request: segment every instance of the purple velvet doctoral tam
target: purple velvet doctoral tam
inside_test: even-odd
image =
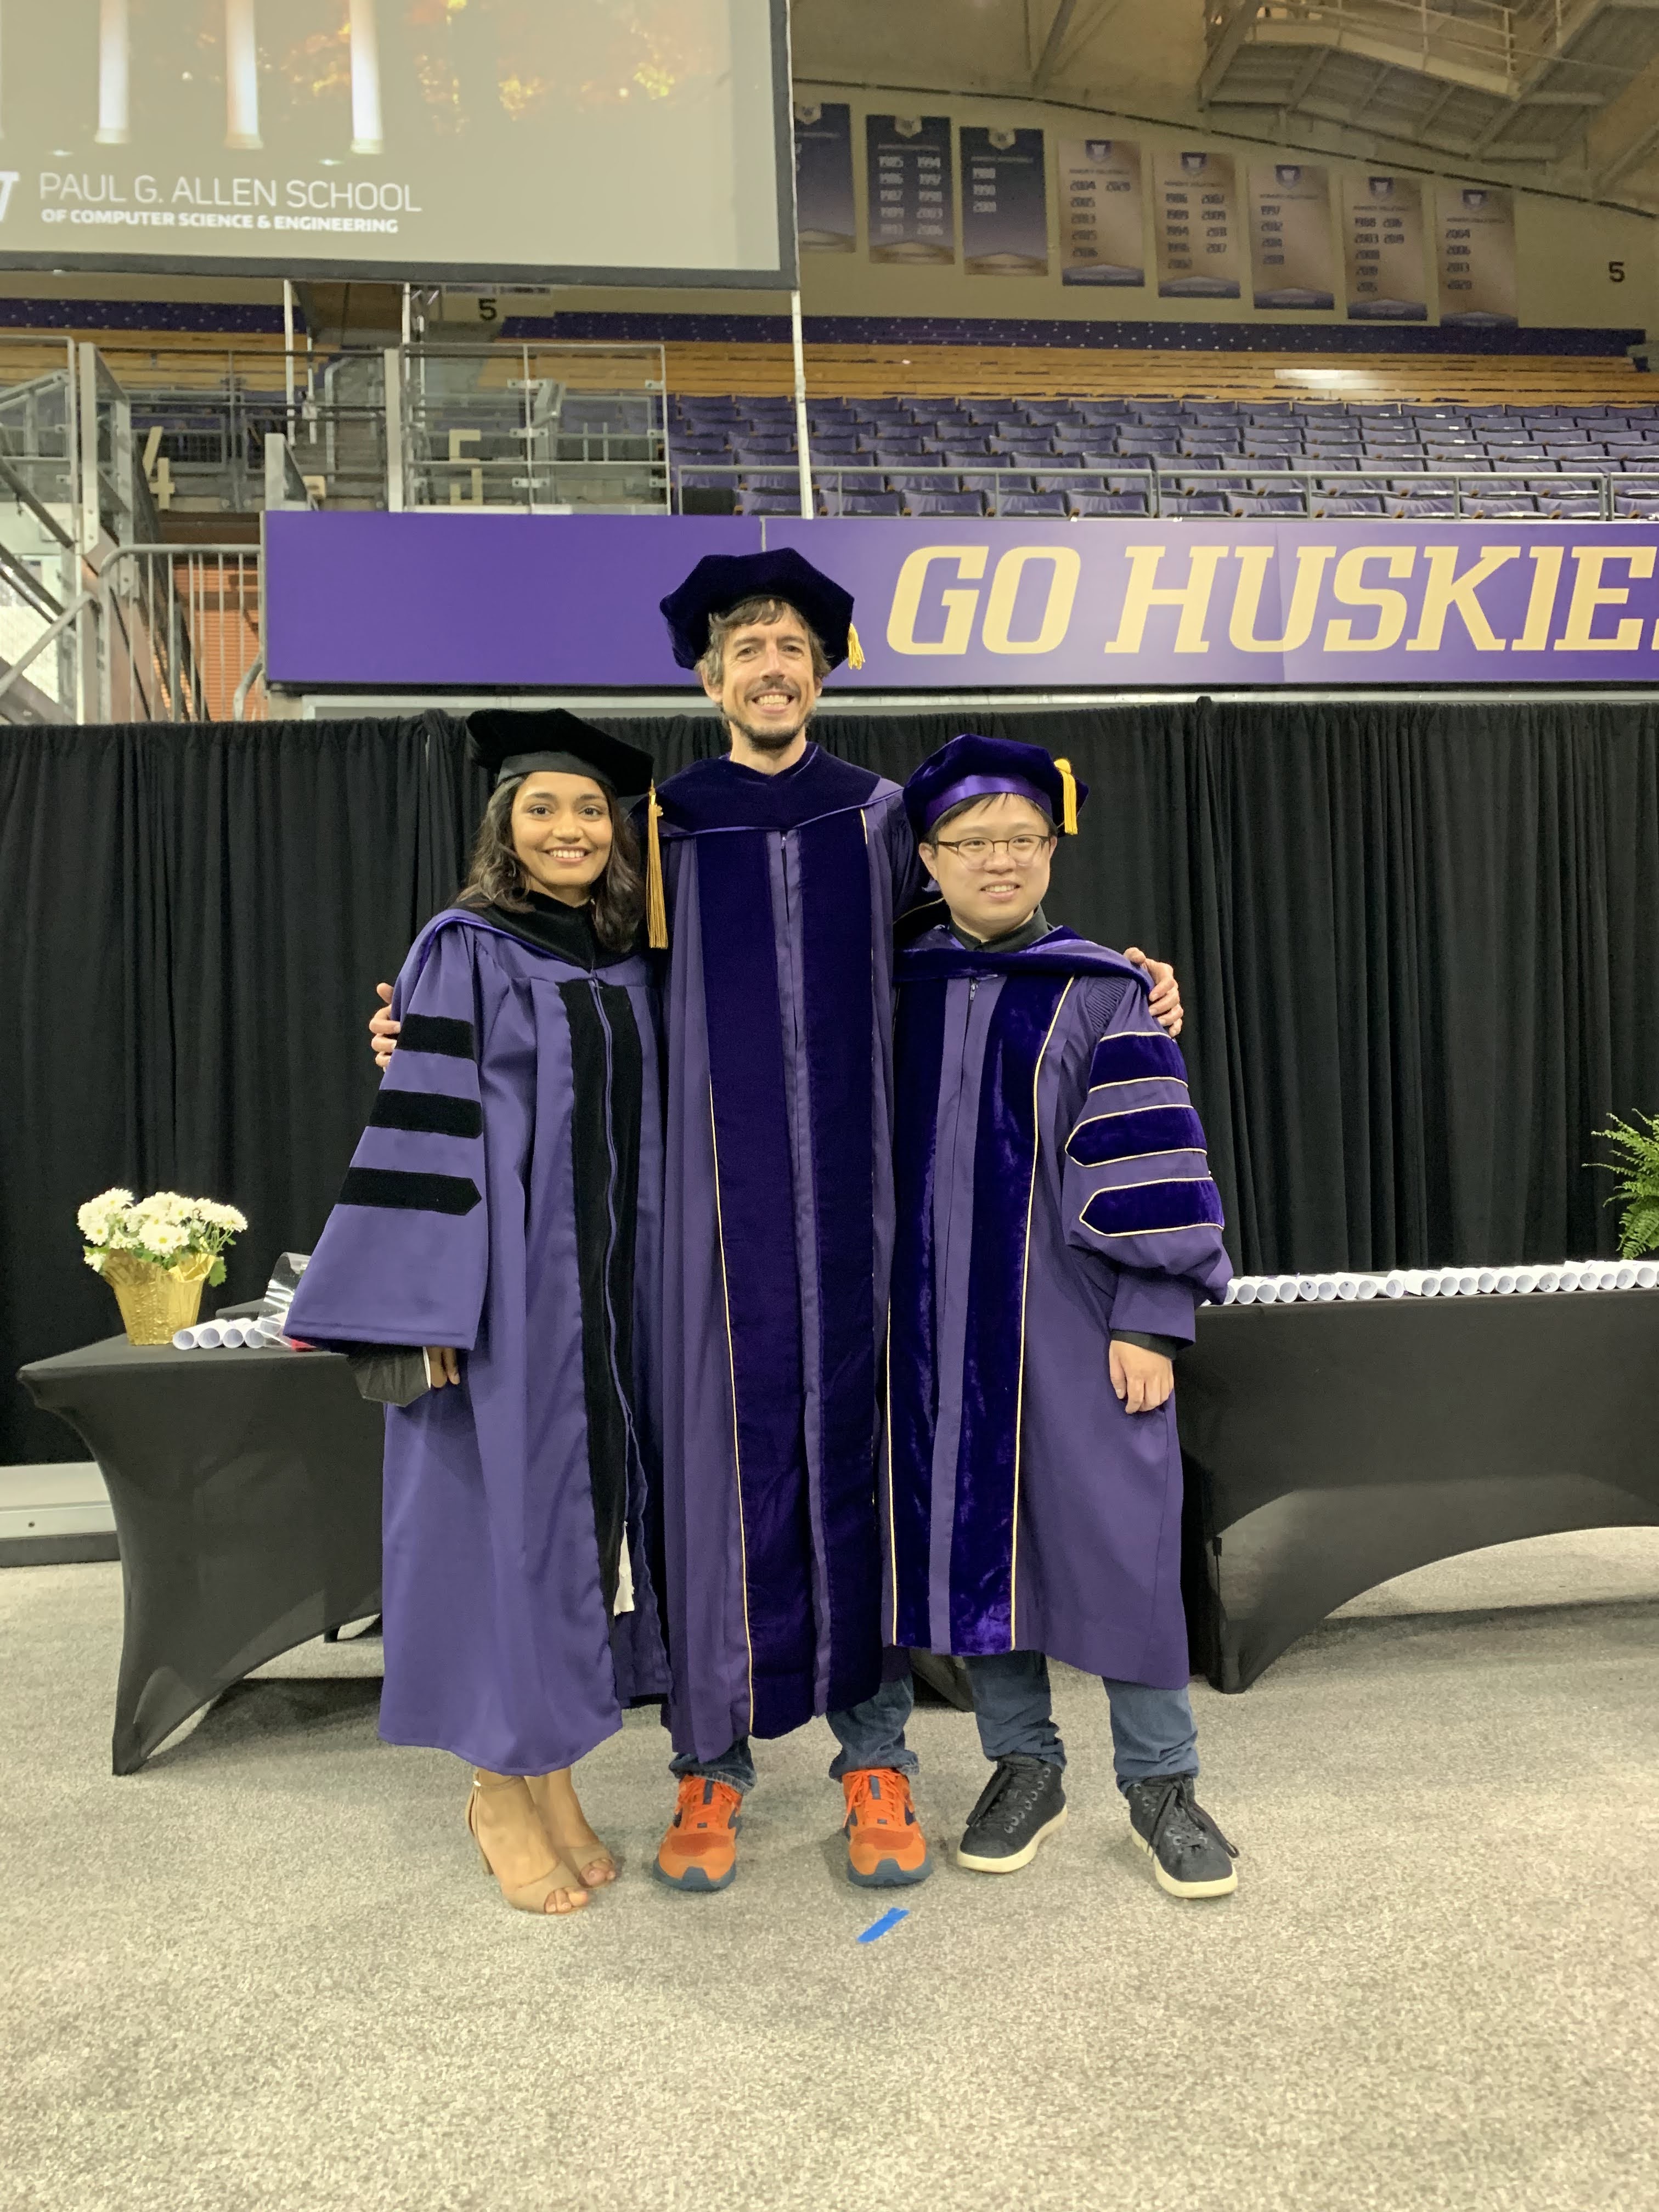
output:
[[[810,746],[799,763],[773,777],[725,758],[701,763],[662,786],[664,860],[672,942],[667,1010],[669,1080],[665,1205],[665,1544],[673,1684],[669,1711],[677,1750],[714,1759],[744,1735],[775,1735],[872,1694],[881,1678],[880,1545],[875,1483],[878,1364],[890,1250],[891,927],[921,880],[898,787]]]
[[[1118,955],[1059,928],[1016,953],[964,949],[945,927],[933,927],[899,958],[895,1145],[896,1219],[881,1489],[888,1541],[885,1631],[890,1644],[964,1656],[1035,1650],[1104,1677],[1175,1687],[1189,1675],[1179,1578],[1182,1470],[1173,1400],[1152,1413],[1126,1413],[1110,1386],[1107,1351],[1112,1328],[1191,1340],[1195,1301],[1220,1297],[1231,1272],[1221,1240],[1221,1209],[1178,1048],[1149,1017],[1146,977]]]
[[[667,1688],[647,1510],[659,1434],[660,1107],[655,994],[646,958],[635,955],[580,965],[476,915],[451,909],[422,932],[399,975],[393,1005],[404,1026],[371,1120],[289,1312],[291,1333],[308,1341],[458,1346],[463,1380],[386,1413],[384,1522],[385,1681],[380,1731],[388,1741],[445,1749],[496,1773],[537,1774],[574,1763],[619,1727],[621,1704]]]

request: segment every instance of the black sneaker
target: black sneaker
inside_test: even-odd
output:
[[[959,1867],[988,1874],[1010,1874],[1028,1865],[1044,1840],[1066,1821],[1066,1803],[1060,1765],[1027,1755],[1013,1755],[998,1760],[994,1776],[971,1813],[956,1856]]]
[[[1133,1841],[1152,1856],[1157,1881],[1168,1893],[1182,1898],[1206,1898],[1231,1893],[1237,1888],[1237,1875],[1231,1863],[1238,1855],[1212,1818],[1195,1801],[1193,1775],[1153,1777],[1131,1784],[1127,1792]]]

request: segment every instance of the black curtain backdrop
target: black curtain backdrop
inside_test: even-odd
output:
[[[1227,1211],[1234,1261],[1252,1271],[1557,1257],[1613,1249],[1607,1178],[1586,1169],[1607,1113],[1659,1106],[1659,705],[1262,702],[1002,713],[821,716],[816,734],[842,756],[896,777],[963,726],[1036,740],[1071,758],[1094,797],[1057,860],[1049,915],[1115,945],[1135,941],[1177,963],[1189,1012],[1184,1042]],[[452,723],[426,717],[217,727],[27,729],[0,732],[0,920],[8,986],[0,1006],[0,1462],[79,1456],[80,1446],[10,1381],[18,1364],[112,1333],[112,1295],[81,1262],[75,1208],[109,1184],[174,1188],[235,1202],[251,1219],[216,1304],[257,1294],[276,1251],[314,1242],[368,1109],[375,1081],[364,1031],[376,980],[392,975],[416,929],[453,893],[485,793]],[[718,744],[709,719],[681,715],[628,724],[669,774]]]

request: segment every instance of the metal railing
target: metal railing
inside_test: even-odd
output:
[[[264,717],[259,553],[252,548],[153,545],[123,546],[106,560],[99,579],[100,714],[104,721],[221,721]]]
[[[1449,493],[1451,519],[1506,497],[1571,501],[1577,512],[1594,499],[1598,514],[1582,519],[1617,520],[1617,494],[1648,495],[1659,507],[1659,470],[1624,473],[1581,470],[1552,475],[1547,465],[1518,462],[1513,470],[1391,470],[1367,460],[1356,468],[1197,467],[1177,462],[1169,467],[1029,465],[1012,467],[837,465],[819,458],[812,468],[821,514],[834,514],[847,495],[884,494],[927,480],[940,491],[981,497],[982,515],[1000,518],[1005,498],[1030,497],[1035,478],[1039,490],[1073,491],[1077,496],[1141,495],[1149,518],[1170,514],[1167,501],[1218,493],[1245,499],[1297,495],[1302,503],[1285,515],[1315,517],[1334,499],[1380,495],[1396,501]],[[777,470],[691,460],[673,465],[674,507],[685,512],[684,494],[710,477],[784,501],[796,495],[793,467],[782,459]]]
[[[1514,95],[1540,65],[1556,58],[1583,18],[1594,12],[1599,0],[1532,0],[1532,5],[1506,6],[1492,0],[1215,0],[1206,10],[1206,51],[1210,58],[1249,37],[1258,24],[1269,32],[1285,27],[1324,35],[1333,45],[1364,40],[1368,52],[1379,46],[1397,49],[1403,66],[1486,77],[1492,90]]]
[[[550,511],[664,512],[668,508],[669,435],[664,349],[659,345],[495,343],[486,346],[421,343],[386,354],[387,447],[397,454],[389,505],[403,508],[464,507]]]

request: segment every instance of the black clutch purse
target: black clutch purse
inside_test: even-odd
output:
[[[401,1407],[410,1405],[430,1388],[425,1350],[417,1347],[362,1346],[346,1355],[359,1394],[368,1401]]]

